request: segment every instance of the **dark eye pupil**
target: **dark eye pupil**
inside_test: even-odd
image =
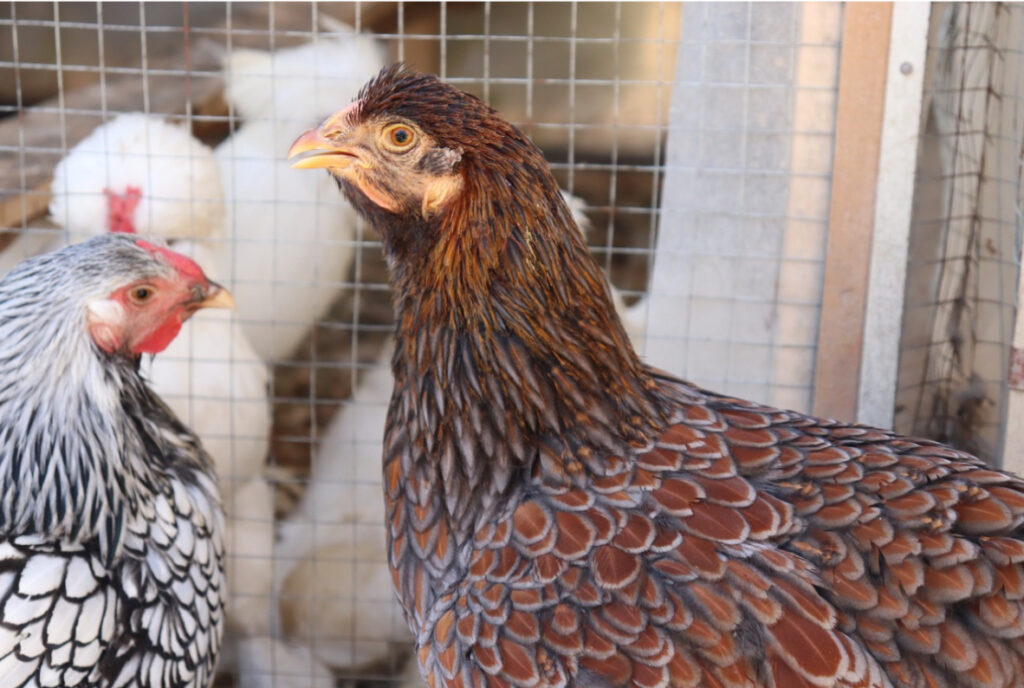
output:
[[[406,143],[409,139],[410,135],[406,129],[396,129],[393,133],[393,138],[394,142],[398,144],[402,144]]]
[[[135,295],[137,299],[141,300],[145,300],[149,295],[149,290],[144,288],[136,289]]]

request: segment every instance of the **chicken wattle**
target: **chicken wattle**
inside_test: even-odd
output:
[[[329,169],[350,201],[380,232],[390,269],[397,319],[393,391],[383,453],[389,558],[395,587],[417,644],[420,666],[430,686],[642,686],[779,688],[1004,687],[1019,685],[1024,666],[1024,482],[951,447],[882,430],[816,418],[712,393],[643,365],[630,346],[599,269],[592,260],[540,150],[483,102],[435,78],[392,66],[364,87],[356,101],[295,141],[296,167]]]

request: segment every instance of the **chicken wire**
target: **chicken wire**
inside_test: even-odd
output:
[[[375,235],[355,219],[339,235],[318,233],[346,207],[333,185],[302,172],[303,197],[291,197],[284,153],[291,138],[351,98],[319,89],[317,117],[298,115],[286,101],[252,113],[231,95],[243,81],[272,93],[290,92],[295,75],[283,75],[284,51],[308,44],[323,48],[370,32],[392,59],[435,73],[489,101],[541,145],[563,189],[581,198],[592,252],[608,273],[632,336],[653,363],[713,388],[790,408],[810,410],[826,248],[843,9],[839,3],[441,3],[197,4],[13,3],[1,7],[0,82],[0,198],[3,202],[2,268],[71,236],[45,213],[52,195],[75,197],[69,186],[50,188],[53,169],[92,129],[122,112],[144,112],[181,125],[214,151],[226,197],[221,207],[200,193],[149,189],[139,227],[158,221],[158,201],[174,202],[187,219],[182,234],[193,236],[205,209],[223,214],[226,235],[209,240],[226,264],[212,275],[267,309],[260,318],[243,313],[226,330],[230,352],[247,336],[266,339],[265,352],[244,361],[211,353],[194,325],[183,330],[179,395],[185,421],[203,426],[214,382],[231,408],[269,403],[273,420],[264,434],[237,418],[207,431],[224,461],[218,463],[230,523],[232,606],[220,684],[250,686],[365,684],[421,685],[407,664],[409,634],[395,608],[384,553],[378,449],[390,379],[385,365],[392,318],[386,274]],[[984,158],[999,168],[993,194],[1016,199],[1016,217],[991,223],[999,256],[980,256],[981,234],[960,242],[976,250],[967,264],[998,272],[999,294],[970,302],[995,305],[996,334],[979,333],[974,340],[1004,348],[982,378],[996,408],[1013,318],[1020,221],[1020,79],[999,92],[998,130],[957,129],[929,130],[923,138],[914,234],[921,245],[942,245],[947,259],[911,258],[897,421],[906,424],[908,409],[932,409],[933,371],[910,377],[915,350],[947,362],[940,335],[955,297],[909,299],[915,284],[949,283],[958,257],[950,215],[923,215],[925,186],[950,203],[962,193],[949,180],[985,178],[978,166],[927,171],[925,148],[938,139],[978,147],[983,141],[1014,141]],[[942,53],[938,19],[934,19],[929,64],[945,53],[948,65],[980,57],[1001,76],[1019,73],[1020,44],[998,44],[997,17],[1018,17],[1020,8],[952,8],[954,23],[985,39]],[[199,166],[206,154],[180,148],[158,154],[147,145],[145,179],[153,180],[164,165]],[[932,104],[956,115],[981,91],[932,82]],[[265,174],[268,191],[248,196],[235,184],[250,164]],[[276,270],[302,245],[313,250],[306,271],[283,278]],[[267,395],[232,387],[265,363],[270,367]],[[243,476],[238,455],[268,442],[257,474]],[[294,216],[307,212],[316,231],[306,244],[295,238]],[[245,137],[261,124],[272,128],[259,152],[245,147]],[[374,65],[352,60],[353,79],[360,83],[377,71]],[[225,57],[248,49],[249,73]],[[335,66],[313,60],[312,71],[326,78]],[[984,432],[998,434],[998,414],[992,410]],[[992,360],[972,343],[971,361]],[[325,262],[340,253],[347,257],[339,270]],[[254,237],[248,222],[266,224],[266,233]],[[100,175],[112,175],[112,156],[105,156]],[[912,429],[929,430],[915,410]],[[929,346],[912,338],[927,329]]]
[[[937,4],[932,10],[913,220],[911,234],[895,420],[896,429],[956,444],[998,464],[1004,439],[1011,348],[1016,310],[1024,210],[1024,188],[1021,181],[1024,146],[1024,97],[1021,74],[1024,67],[1024,9],[1013,3]]]
[[[480,95],[525,129],[544,150],[562,187],[586,203],[581,215],[593,250],[627,304],[645,292],[658,224],[665,135],[679,37],[680,5],[673,3],[496,4],[372,3],[271,4],[261,3],[10,3],[0,8],[0,141],[3,271],[21,259],[93,230],[74,229],[73,207],[96,213],[96,232],[111,221],[112,198],[141,231],[165,232],[166,210],[183,214],[171,238],[188,237],[220,260],[210,276],[227,283],[240,303],[237,318],[212,324],[200,312],[156,364],[176,360],[165,395],[187,423],[199,428],[218,465],[229,525],[229,629],[222,662],[221,685],[298,686],[375,683],[421,685],[406,663],[410,636],[396,608],[385,563],[379,446],[390,377],[385,365],[392,316],[385,272],[376,236],[353,218],[345,233],[321,235],[326,217],[342,212],[343,200],[329,181],[301,198],[288,197],[289,171],[283,157],[290,139],[348,101],[353,94],[320,93],[317,117],[298,116],[287,101],[252,113],[233,88],[285,92],[295,85],[291,74],[282,77],[284,58],[261,62],[256,52],[247,53],[249,73],[232,61],[242,50],[270,52],[356,40],[349,32],[372,33],[390,60],[403,60]],[[55,180],[53,170],[98,126],[127,112],[142,112],[186,129],[214,152],[174,144],[163,150],[160,134],[144,123],[145,143],[125,157],[111,149],[114,129],[93,138],[93,167],[67,167]],[[298,212],[317,225],[309,270],[282,278],[278,270],[303,240],[293,237]],[[176,166],[193,171],[211,161],[220,167],[222,204],[207,183],[172,189],[162,170]],[[269,402],[273,419],[267,436],[236,415],[218,426],[208,404],[218,401],[251,411]],[[267,440],[266,462],[256,474],[246,473],[240,455],[256,451]],[[138,163],[142,201],[136,202],[118,174]],[[270,180],[255,198],[238,181],[255,168]],[[264,361],[270,366],[267,396],[238,385],[258,375]],[[210,352],[203,326],[219,331],[226,353]],[[264,149],[247,148],[255,127],[270,126]],[[356,86],[379,68],[369,59],[361,72],[353,59]],[[343,268],[325,268],[325,255],[346,254]],[[223,223],[222,237],[203,234],[207,221]],[[314,58],[309,67],[317,74],[338,71]],[[314,187],[315,176],[299,172],[303,186]],[[160,371],[146,368],[160,389]],[[246,312],[254,300],[266,310]]]
[[[650,291],[646,351],[653,363],[710,388],[796,410],[810,411],[824,266],[834,141],[842,12],[840,4],[687,3],[684,7],[682,33],[667,144],[662,218]]]

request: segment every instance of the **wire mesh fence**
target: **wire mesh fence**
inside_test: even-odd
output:
[[[896,419],[896,429],[957,444],[991,460],[1000,460],[1006,414],[1007,381],[1017,300],[1024,202],[1021,184],[1021,157],[1024,146],[1024,105],[1021,74],[1024,63],[1024,15],[1019,5],[999,3],[936,5],[933,10],[925,90],[925,104],[907,279],[907,298],[902,340]]]
[[[832,178],[836,103],[844,10],[839,3],[784,4],[574,3],[12,3],[0,8],[0,270],[58,243],[115,228],[164,235],[236,292],[236,315],[197,315],[169,352],[146,364],[146,373],[183,419],[197,429],[216,460],[229,521],[229,633],[220,683],[239,686],[421,685],[408,661],[410,637],[393,596],[385,554],[379,448],[390,385],[391,300],[379,244],[326,178],[289,170],[283,156],[294,136],[345,104],[382,65],[395,59],[437,74],[487,100],[540,144],[581,220],[594,255],[607,271],[631,334],[654,363],[716,389],[803,411],[811,407]],[[1015,306],[1021,225],[1020,7],[953,5],[933,11],[929,122],[922,148],[901,366],[900,427],[961,441],[994,457]],[[960,432],[966,409],[974,414],[970,434]]]
[[[842,10],[838,3],[746,5],[748,4],[686,4],[667,146],[663,213],[650,292],[646,353],[655,364],[708,387],[802,411],[810,411],[822,286],[832,170]]]
[[[379,454],[390,376],[386,368],[392,316],[385,272],[376,238],[354,215],[329,181],[289,170],[282,157],[294,136],[350,101],[358,87],[388,62],[399,59],[483,97],[526,130],[544,150],[562,187],[585,201],[578,209],[594,253],[629,300],[645,291],[658,220],[665,131],[679,35],[680,5],[673,3],[411,3],[156,3],[9,3],[0,12],[0,186],[3,269],[46,248],[116,227],[165,236],[233,290],[240,307],[235,317],[197,315],[171,348],[145,369],[157,388],[202,438],[217,462],[229,525],[229,638],[221,664],[223,685],[309,686],[345,683],[420,683],[405,667],[410,638],[394,599],[385,557]]]

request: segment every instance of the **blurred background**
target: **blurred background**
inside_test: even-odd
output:
[[[408,659],[409,636],[392,596],[384,546],[379,449],[388,394],[391,314],[386,275],[375,234],[360,222],[325,175],[290,170],[283,158],[292,138],[349,102],[380,66],[396,60],[433,72],[488,101],[541,145],[610,281],[633,341],[652,363],[713,389],[797,410],[888,427],[949,442],[1013,470],[1024,470],[1024,325],[1018,322],[1024,191],[1024,7],[1010,3],[164,3],[10,3],[0,6],[0,270],[58,244],[111,229],[164,236],[237,294],[237,313],[197,315],[167,353],[143,364],[155,387],[200,434],[217,463],[229,519],[230,628],[220,684],[246,686],[421,685]]]

